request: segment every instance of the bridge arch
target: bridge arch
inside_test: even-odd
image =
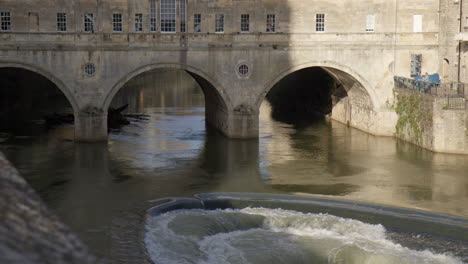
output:
[[[342,85],[347,93],[354,87],[358,86],[361,90],[365,92],[368,97],[370,103],[369,107],[373,109],[380,104],[380,102],[370,83],[353,69],[344,65],[330,61],[313,61],[292,67],[291,67],[284,70],[278,75],[270,79],[255,104],[257,110],[259,109],[265,97],[272,88],[287,76],[304,69],[318,67],[324,70],[337,81],[337,83]]]
[[[39,66],[29,64],[21,62],[7,61],[0,61],[0,68],[15,68],[27,70],[34,73],[38,74],[47,79],[56,85],[59,90],[63,93],[72,107],[75,113],[79,110],[79,105],[75,97],[72,92],[62,80],[57,77],[53,74]]]
[[[107,94],[102,105],[102,109],[107,110],[110,106],[113,99],[120,89],[124,87],[124,85],[132,79],[143,73],[159,69],[169,69],[184,70],[194,78],[198,82],[204,93],[206,102],[210,103],[211,100],[217,107],[221,107],[225,112],[232,108],[231,100],[222,87],[222,86],[207,74],[200,70],[194,67],[186,65],[173,63],[158,63],[142,66],[127,74],[116,82],[111,88],[111,89]]]

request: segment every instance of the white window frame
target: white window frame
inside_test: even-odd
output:
[[[194,33],[200,33],[201,31],[202,23],[201,25],[202,21],[201,14],[194,14]]]
[[[316,27],[315,31],[318,32],[325,32],[325,14],[321,13],[322,14],[316,14],[315,19],[316,17]]]
[[[366,16],[366,32],[375,32],[375,16],[376,15],[370,14]]]
[[[11,12],[7,11],[1,11],[0,14],[0,31],[11,31],[12,29],[12,25],[11,20],[12,22],[11,16],[12,18]]]
[[[122,13],[113,13],[112,16],[112,26],[113,32],[123,32],[123,20]]]
[[[94,31],[94,14],[92,13],[85,13],[84,16],[84,32],[89,32],[93,33]]]
[[[180,32],[185,33],[187,30],[187,0],[180,0],[180,9],[179,7],[180,13]]]
[[[160,32],[165,33],[175,33],[177,24],[176,22],[177,8],[176,0],[160,0]]]
[[[414,14],[413,17],[413,32],[417,33],[422,32],[423,16],[424,15],[418,14]]]
[[[224,33],[224,14],[216,14],[215,17],[215,32],[218,33]]]
[[[135,13],[135,32],[143,32],[143,14],[141,13]]]
[[[275,33],[276,31],[276,14],[267,14],[266,27],[266,32],[269,33]]]
[[[250,14],[241,14],[241,19],[240,28],[241,32],[245,33],[250,32]]]
[[[67,14],[65,13],[57,13],[57,31],[60,32],[67,32]]]

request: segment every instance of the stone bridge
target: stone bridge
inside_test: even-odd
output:
[[[258,120],[259,108],[268,91],[283,78],[300,70],[313,67],[321,67],[335,79],[338,86],[346,91],[346,96],[335,101],[331,118],[372,134],[391,136],[395,131],[396,115],[389,106],[393,99],[393,75],[409,77],[413,63],[420,63],[416,67],[419,72],[437,73],[441,67],[441,41],[446,41],[440,33],[439,15],[440,3],[434,0],[413,0],[410,7],[385,0],[359,3],[354,0],[320,1],[311,5],[301,0],[225,0],[213,1],[191,0],[128,0],[122,1],[98,0],[44,0],[41,6],[30,1],[0,0],[0,14],[2,21],[0,32],[0,67],[21,68],[37,73],[49,79],[65,94],[73,108],[75,116],[75,140],[88,141],[101,141],[107,138],[107,111],[115,94],[132,78],[147,71],[162,68],[183,69],[195,78],[204,91],[206,104],[206,122],[232,138],[254,138],[258,136]],[[451,77],[456,70],[451,66],[448,71]]]
[[[107,111],[114,96],[130,79],[144,72],[161,68],[181,69],[186,71],[195,78],[204,91],[206,104],[206,122],[232,138],[253,138],[258,136],[258,118],[259,108],[267,92],[285,76],[309,67],[322,67],[347,91],[348,96],[334,106],[332,118],[367,132],[378,135],[393,135],[395,116],[385,103],[392,96],[393,80],[392,68],[393,58],[393,37],[385,34],[358,34],[341,36],[334,34],[322,34],[318,36],[303,34],[292,35],[240,34],[219,35],[209,34],[176,34],[155,36],[151,34],[60,34],[2,33],[0,37],[0,67],[22,68],[39,74],[49,79],[62,91],[72,105],[75,116],[75,138],[82,141],[98,141],[107,139]]]

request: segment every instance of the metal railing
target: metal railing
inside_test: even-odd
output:
[[[425,94],[429,94],[438,97],[447,98],[447,109],[468,109],[468,88],[464,88],[467,86],[465,83],[435,83],[395,76],[394,78],[395,88],[400,89],[408,90],[413,92]]]

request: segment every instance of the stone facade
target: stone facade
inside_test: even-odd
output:
[[[0,11],[10,16],[11,26],[0,33],[0,67],[20,67],[39,73],[54,82],[70,101],[75,111],[77,140],[90,141],[105,140],[107,133],[105,115],[113,97],[126,82],[138,74],[157,68],[174,68],[186,70],[200,83],[206,97],[207,122],[233,138],[250,138],[258,136],[258,114],[260,105],[267,92],[280,80],[289,74],[308,67],[323,67],[348,93],[348,97],[337,104],[331,117],[372,134],[390,136],[394,135],[397,117],[387,102],[393,101],[393,75],[411,77],[411,54],[422,55],[420,72],[437,73],[446,68],[442,62],[447,56],[451,62],[457,46],[455,38],[457,16],[453,15],[462,0],[401,0],[397,1],[379,0],[372,1],[364,0],[309,1],[295,0],[187,0],[186,15],[182,12],[182,0],[72,0],[43,0],[39,6],[36,2],[21,0],[0,0]],[[66,32],[58,32],[57,13],[66,13]],[[93,14],[93,31],[85,32],[85,14]],[[162,9],[162,3],[174,3],[174,19],[163,20],[173,10]],[[220,14],[224,16],[222,33],[216,32],[216,18]],[[455,69],[451,63],[445,81],[456,80]],[[85,69],[87,64],[93,64],[97,72],[87,76]],[[241,26],[242,15],[248,15],[248,31]],[[136,19],[139,13],[142,18],[142,31],[137,31]],[[156,32],[151,32],[152,9],[156,23]],[[241,74],[238,68],[244,64],[249,68],[247,74]],[[160,32],[164,28],[175,28],[174,32]],[[274,14],[274,32],[271,32],[271,18]],[[318,15],[324,15],[323,23],[317,22]],[[195,25],[195,17],[199,17],[201,24]],[[113,18],[117,13],[123,23]],[[185,32],[180,32],[185,20]]]
[[[468,154],[468,112],[465,107],[458,109],[451,109],[449,100],[449,97],[422,93],[400,89],[396,89],[397,101],[394,106],[398,115],[398,119],[396,127],[396,136],[404,140],[435,152],[464,154]],[[464,106],[467,101],[463,98],[457,98]]]

